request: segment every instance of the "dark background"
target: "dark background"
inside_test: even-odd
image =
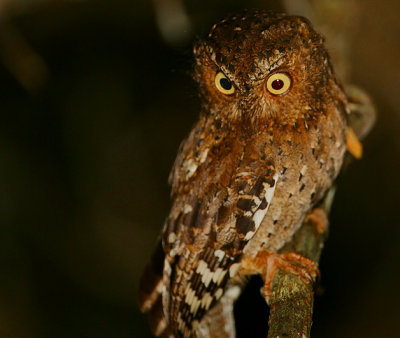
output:
[[[281,9],[278,1],[187,1],[183,3],[187,21],[168,31],[168,19],[180,13],[170,5],[181,1],[104,0],[92,1],[3,1],[0,7],[0,114],[0,337],[150,337],[146,319],[137,309],[136,296],[139,276],[151,253],[169,207],[169,188],[166,181],[180,142],[196,119],[200,104],[191,77],[191,45],[196,38],[204,35],[214,22],[232,11],[248,7]],[[399,337],[400,265],[400,114],[400,6],[398,1],[348,1],[353,11],[340,13],[344,1],[330,1],[328,13],[345,17],[352,24],[349,32],[342,20],[332,19],[331,29],[347,36],[348,80],[367,90],[375,102],[379,115],[376,126],[364,143],[365,153],[362,160],[353,163],[339,179],[336,199],[332,209],[330,235],[321,260],[323,294],[316,299],[312,337]],[[255,281],[238,308],[240,337],[264,337],[266,330],[266,310]]]

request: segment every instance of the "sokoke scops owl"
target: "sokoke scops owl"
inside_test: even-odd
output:
[[[247,275],[261,274],[266,284],[265,295],[269,293],[271,272],[276,264],[292,260],[304,266],[312,280],[316,271],[306,259],[295,255],[279,258],[278,250],[289,241],[316,204],[322,199],[340,171],[346,148],[348,101],[336,78],[322,38],[305,18],[260,10],[251,10],[229,16],[213,26],[206,39],[197,43],[194,48],[195,62],[195,77],[202,97],[202,107],[199,120],[181,146],[170,176],[172,188],[172,205],[159,246],[143,276],[140,296],[141,310],[150,313],[155,333],[180,337],[201,336],[201,326],[210,310],[220,301],[231,305],[240,293]]]

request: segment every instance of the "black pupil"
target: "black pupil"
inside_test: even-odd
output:
[[[283,88],[284,84],[283,80],[277,79],[273,81],[271,85],[274,90],[279,90]]]
[[[225,89],[226,90],[230,90],[232,87],[232,85],[230,81],[226,78],[222,78],[221,77],[220,82],[221,87]]]

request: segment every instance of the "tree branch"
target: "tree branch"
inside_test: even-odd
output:
[[[269,330],[268,337],[309,337],[311,329],[313,307],[314,295],[313,284],[305,281],[301,276],[279,269],[274,277],[270,302],[270,307]],[[282,249],[281,253],[296,252],[318,263],[327,231],[323,232],[318,231],[318,226],[311,220],[307,220],[302,226],[295,235],[292,241]],[[334,192],[334,188],[331,189],[320,208],[327,214],[328,214],[333,198]]]

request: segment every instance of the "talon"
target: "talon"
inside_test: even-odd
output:
[[[314,283],[318,279],[320,274],[317,265],[314,261],[296,253],[279,254],[264,252],[258,254],[256,258],[259,263],[264,262],[264,273],[262,274],[264,281],[263,295],[269,305],[272,292],[272,285],[277,268],[280,268],[288,272],[299,276],[307,283]]]

